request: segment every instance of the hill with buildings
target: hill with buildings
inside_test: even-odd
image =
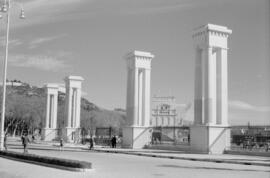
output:
[[[7,82],[6,114],[5,125],[6,131],[12,134],[20,135],[21,132],[27,130],[32,133],[35,129],[40,129],[44,127],[44,122],[46,106],[46,96],[45,89],[40,87],[32,86],[26,83],[21,82],[16,80]],[[93,129],[97,127],[108,127],[119,128],[125,125],[125,113],[116,110],[114,111],[103,109],[97,106],[86,99],[82,97],[81,102],[81,128],[86,130]],[[62,125],[64,118],[65,93],[59,91],[58,96],[58,119],[57,124],[58,126]],[[2,94],[2,87],[0,90]],[[2,99],[2,95],[0,98]]]

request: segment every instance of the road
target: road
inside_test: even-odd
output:
[[[92,162],[94,170],[86,172],[73,172],[46,167],[25,163],[0,158],[0,178],[7,178],[56,178],[60,177],[69,178],[73,177],[80,178],[132,178],[150,178],[154,177],[175,178],[181,177],[186,178],[230,178],[252,178],[257,177],[270,178],[270,167],[244,165],[215,163],[195,161],[179,160],[161,158],[157,158],[111,153],[105,153],[90,151],[66,151],[30,150],[30,153],[49,156],[80,160]],[[23,150],[15,150],[21,152]]]

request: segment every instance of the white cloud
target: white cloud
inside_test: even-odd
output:
[[[44,55],[14,55],[9,57],[9,61],[8,61],[11,66],[27,68],[34,68],[45,71],[53,71],[55,72],[61,70],[67,70],[71,68],[72,67],[68,64],[67,63],[65,59],[64,61],[61,57],[62,54],[54,56]]]
[[[67,34],[62,34],[60,35],[47,37],[43,37],[35,39],[30,42],[29,47],[31,49],[35,48],[41,45],[41,44],[49,42],[59,38],[65,37],[66,35]]]
[[[139,0],[131,2],[124,0],[111,1],[105,0],[57,0],[53,1],[43,0],[29,0],[23,3],[25,10],[26,20],[17,20],[14,18],[16,26],[26,26],[36,24],[43,24],[66,20],[88,18],[97,16],[97,14],[102,15],[106,14],[113,15],[117,14],[124,15],[134,15],[151,13],[164,13],[172,11],[178,11],[184,8],[185,9],[192,7],[199,2],[178,0],[174,1],[154,0]],[[101,10],[100,7],[104,7]]]
[[[231,109],[246,110],[252,111],[263,112],[270,112],[270,106],[256,106],[243,101],[236,100],[233,100],[229,101],[229,106]]]
[[[9,39],[9,48],[11,48],[19,46],[23,44],[23,41],[19,39]],[[1,37],[0,40],[0,44],[1,46],[5,46],[6,44],[6,38],[5,37]]]
[[[43,24],[51,22],[53,22],[64,19],[69,16],[70,12],[72,12],[80,6],[82,2],[87,2],[91,0],[50,0],[52,1],[46,0],[28,0],[23,2],[20,2],[24,8],[25,10],[25,14],[26,18],[24,20],[20,20],[16,17],[18,16],[12,18],[13,24],[13,26],[19,27],[30,26],[28,25],[39,24]],[[15,10],[18,11],[18,9]]]

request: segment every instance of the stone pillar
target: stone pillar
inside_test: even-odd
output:
[[[195,151],[210,153],[222,153],[226,148],[230,146],[230,132],[228,128],[228,105],[227,82],[227,40],[232,31],[226,27],[211,24],[207,24],[196,29],[193,36],[195,52],[195,75],[194,104],[195,102],[194,111],[194,126],[191,127],[191,148]]]
[[[130,53],[125,57],[127,61],[127,74],[128,72],[127,81],[127,96],[126,107],[127,115],[128,127],[123,128],[123,147],[137,148],[141,148],[150,142],[151,127],[149,128],[151,108],[150,110],[150,82],[151,60],[155,57],[151,53],[139,51],[135,51]]]
[[[150,99],[151,95],[150,91],[151,89],[151,69],[145,69],[144,72],[144,85],[143,102],[143,120],[142,124],[147,127],[150,126],[151,110],[151,103]]]
[[[46,93],[46,111],[45,124],[45,128],[42,129],[42,139],[46,141],[50,141],[57,138],[57,115],[58,97],[58,85],[54,84],[47,84],[43,87],[45,87]]]
[[[215,124],[216,122],[216,61],[213,57],[212,55],[213,51],[212,47],[208,47],[205,49],[205,72],[205,81],[202,81],[205,83],[204,88],[205,86],[204,93],[204,109],[205,107],[204,113],[205,123],[209,124],[207,125]]]
[[[217,68],[218,68],[217,73],[218,77],[217,94],[217,100],[218,104],[217,106],[219,111],[217,117],[217,124],[226,125],[228,125],[228,89],[227,82],[228,84],[227,77],[228,77],[227,70],[228,72],[227,65],[227,49],[219,49],[217,52],[217,59],[218,63]]]
[[[69,76],[64,79],[66,86],[65,108],[65,127],[63,132],[64,134],[63,136],[66,141],[71,142],[78,142],[80,137],[80,123],[81,95],[81,89],[83,78],[79,76]]]
[[[201,59],[202,54],[202,50],[201,50],[197,48],[195,50],[196,59],[195,57],[195,77],[194,88],[195,86],[194,93],[194,122],[197,126],[198,123],[199,125],[203,123],[203,97],[202,99],[203,93],[203,87],[202,82],[203,78],[202,63],[202,57]]]

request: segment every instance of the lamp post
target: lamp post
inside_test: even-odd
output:
[[[4,63],[3,76],[3,91],[1,111],[1,119],[0,136],[0,150],[3,150],[4,148],[4,139],[5,133],[4,129],[5,117],[5,112],[6,88],[6,84],[7,66],[8,54],[9,36],[10,10],[10,0],[6,1],[2,7],[1,10],[3,13],[6,13],[6,37],[5,46],[6,44],[5,53]],[[20,18],[23,19],[25,18],[23,8],[21,8],[21,11]]]

